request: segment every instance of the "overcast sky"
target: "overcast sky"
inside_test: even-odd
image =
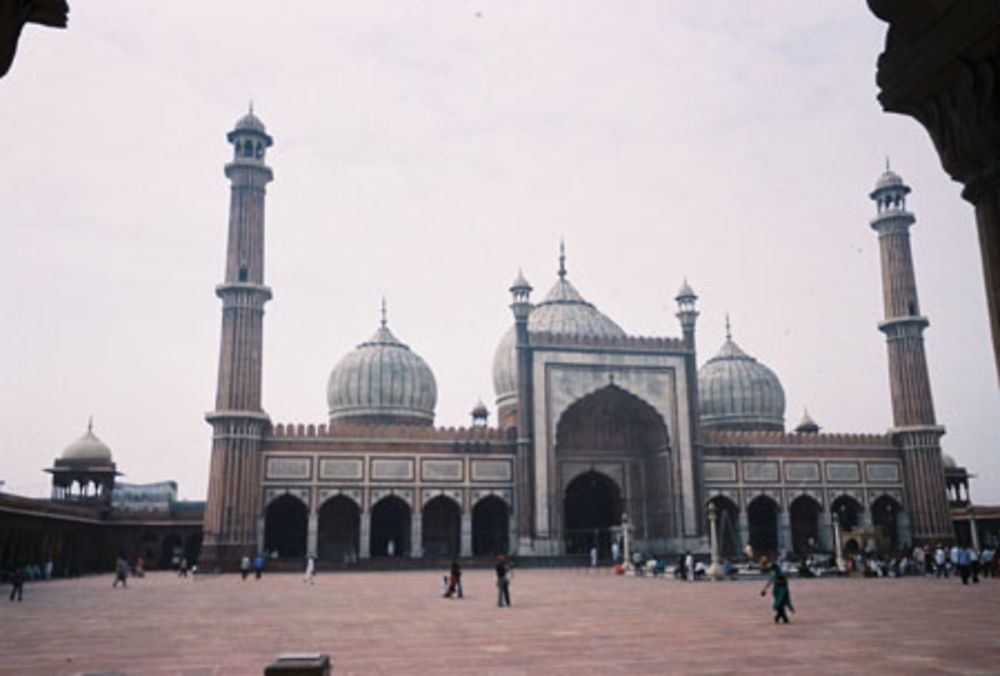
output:
[[[685,275],[699,296],[699,364],[720,349],[728,310],[736,343],[776,371],[786,390],[786,427],[795,427],[805,406],[826,432],[884,432],[891,423],[876,236],[868,224],[875,207],[867,196],[889,157],[913,191],[908,204],[918,220],[911,232],[933,391],[945,450],[978,475],[972,497],[1000,502],[1000,397],[991,352],[973,211],[943,172],[928,136],[915,121],[880,111],[873,72],[886,30],[862,2],[513,2],[131,2],[73,2],[68,31],[27,27],[12,70],[0,83],[0,380],[0,475],[9,491],[46,496],[50,478],[41,471],[85,430],[89,414],[128,482],[177,479],[183,498],[204,499],[212,434],[202,415],[213,407],[221,314],[213,289],[222,280],[229,191],[222,169],[232,152],[224,137],[252,100],[276,143],[267,156],[276,176],[267,193],[266,281],[275,291],[265,317],[264,406],[275,422],[326,422],[326,380],[335,361],[375,331],[384,293],[392,331],[428,361],[438,383],[437,425],[464,426],[479,396],[493,408],[491,366],[495,345],[511,320],[507,287],[520,266],[541,298],[555,280],[559,237],[565,236],[569,277],[583,295],[632,334],[680,336],[673,298]]]

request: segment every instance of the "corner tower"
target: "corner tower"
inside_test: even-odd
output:
[[[919,541],[953,538],[939,440],[945,429],[936,424],[922,335],[929,322],[920,312],[908,231],[916,218],[906,210],[905,199],[910,190],[899,176],[890,170],[888,164],[869,197],[876,202],[877,214],[870,224],[879,237],[885,319],[877,327],[886,335],[894,426],[889,433],[901,449],[904,480],[913,537]]]
[[[216,294],[222,301],[222,330],[215,410],[205,416],[214,429],[208,492],[204,521],[204,541],[201,559],[204,565],[225,566],[256,550],[261,472],[260,441],[270,421],[261,406],[263,305],[271,298],[271,291],[264,283],[264,204],[266,184],[273,179],[272,171],[265,163],[265,153],[273,141],[251,108],[226,136],[234,149],[233,159],[224,169],[231,182],[231,197],[224,282],[216,287]]]

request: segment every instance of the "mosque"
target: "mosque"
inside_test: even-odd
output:
[[[487,406],[478,404],[466,429],[434,427],[437,387],[431,367],[391,330],[385,312],[373,334],[333,365],[327,386],[328,421],[305,424],[273,422],[261,405],[263,308],[272,295],[264,276],[265,185],[274,178],[264,159],[273,139],[251,109],[226,136],[235,150],[224,170],[232,186],[225,277],[215,291],[223,305],[216,408],[206,416],[213,430],[209,490],[204,514],[202,562],[227,567],[247,553],[265,552],[293,560],[314,553],[322,562],[387,557],[477,556],[481,555],[554,556],[584,552],[596,545],[603,555],[626,521],[640,550],[661,553],[708,550],[709,504],[718,516],[723,551],[832,551],[834,533],[860,534],[886,549],[955,538],[945,474],[961,470],[940,449],[943,428],[935,421],[922,335],[929,321],[920,313],[909,240],[908,186],[887,167],[870,196],[876,208],[870,225],[880,241],[885,319],[877,327],[887,336],[893,424],[884,434],[824,434],[807,413],[794,429],[786,430],[784,391],[777,375],[738,345],[728,330],[724,343],[699,369],[696,348],[697,296],[686,280],[676,295],[679,336],[633,337],[585,298],[570,280],[563,252],[547,293],[535,301],[532,286],[520,272],[510,286],[512,324],[499,340],[493,364],[497,424],[490,426]]]

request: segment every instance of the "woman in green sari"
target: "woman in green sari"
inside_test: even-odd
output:
[[[789,623],[789,619],[784,609],[789,608],[794,614],[795,610],[791,602],[788,581],[787,577],[776,561],[771,567],[769,578],[761,592],[761,597],[766,594],[768,587],[772,588],[773,601],[772,608],[775,612],[774,622],[778,624],[779,620],[785,623]]]

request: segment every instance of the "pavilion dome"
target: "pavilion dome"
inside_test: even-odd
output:
[[[727,331],[727,338],[719,352],[702,366],[698,374],[699,402],[699,419],[702,426],[707,428],[741,430],[784,430],[785,397],[782,385],[773,371],[738,347]]]
[[[94,464],[113,464],[111,449],[93,433],[91,424],[84,435],[66,447],[59,458],[66,461],[79,462],[85,461]]]
[[[956,469],[958,466],[956,461],[953,456],[943,451],[941,455],[943,465],[945,469]]]
[[[396,338],[389,329],[383,315],[382,324],[373,336],[338,361],[328,379],[327,396],[331,423],[338,421],[351,421],[375,424],[398,424],[429,425],[433,424],[437,393],[434,375],[425,361]]]
[[[557,334],[606,338],[622,337],[627,334],[620,326],[585,299],[567,279],[565,267],[561,263],[558,279],[543,300],[532,308],[528,321],[529,333],[547,332]],[[517,397],[517,367],[515,326],[511,326],[503,335],[496,349],[493,362],[493,382],[497,407],[513,403]],[[528,285],[519,274],[519,280]]]
[[[252,106],[249,111],[236,122],[235,126],[235,130],[240,131],[251,131],[258,132],[262,134],[266,134],[266,129],[264,123],[254,114]]]

